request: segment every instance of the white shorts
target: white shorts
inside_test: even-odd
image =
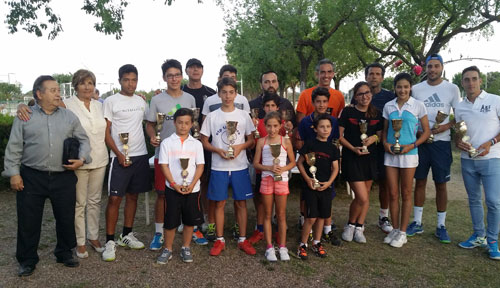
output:
[[[414,168],[418,166],[419,162],[418,155],[393,155],[389,153],[386,152],[384,156],[384,164],[385,166],[402,168]]]

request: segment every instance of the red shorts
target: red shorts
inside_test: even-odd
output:
[[[262,178],[261,182],[260,191],[261,194],[268,195],[274,194],[279,195],[287,195],[291,192],[289,192],[288,181],[274,181],[274,179],[271,175],[266,177]]]
[[[166,185],[166,181],[161,169],[160,165],[158,163],[158,158],[155,158],[154,161],[154,178],[155,176],[154,187],[155,189],[158,194],[164,194],[165,192]]]

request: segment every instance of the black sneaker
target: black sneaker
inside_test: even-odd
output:
[[[334,246],[341,246],[342,242],[335,234],[336,233],[332,230],[327,234],[323,234],[323,238]]]

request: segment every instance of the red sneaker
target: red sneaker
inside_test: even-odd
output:
[[[259,231],[260,230],[255,230],[252,235],[248,239],[249,242],[253,245],[257,243],[264,238],[264,233]]]
[[[256,254],[256,250],[254,248],[247,239],[242,242],[238,243],[238,248],[242,250],[247,254],[250,255],[254,255]]]
[[[214,244],[210,251],[210,255],[212,256],[216,256],[220,255],[220,254],[225,248],[225,242],[221,241],[222,240],[217,240]]]

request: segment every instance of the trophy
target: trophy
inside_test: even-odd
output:
[[[281,116],[285,123],[289,121],[291,121],[292,113],[292,111],[288,110],[282,110],[281,112]],[[287,129],[286,128],[286,133],[285,138],[288,139],[289,139],[289,135],[290,131]]]
[[[252,108],[251,111],[251,115],[253,119],[259,119],[258,117],[260,110],[259,108]],[[255,134],[254,132],[255,138],[255,139],[259,139],[260,138],[260,134],[257,128],[257,125],[255,128]]]
[[[435,124],[433,125],[433,129],[437,129],[442,122],[448,117],[448,114],[444,113],[444,112],[439,110],[435,118]],[[431,133],[431,134],[427,140],[427,143],[433,143],[434,139],[434,134]]]
[[[273,162],[274,165],[279,165],[280,163],[279,157],[281,153],[281,143],[277,143],[273,144],[269,144],[271,152],[271,155],[274,157]],[[274,174],[274,181],[282,181],[282,177],[281,174]]]
[[[192,135],[195,139],[199,139],[200,136],[199,131],[200,129],[198,119],[199,121],[200,108],[192,108],[193,114],[193,124],[192,128],[193,132]]]
[[[401,147],[399,143],[400,131],[402,128],[403,119],[392,119],[392,125],[394,132],[395,141],[395,145],[392,147],[393,153],[398,154],[402,153],[401,152]]]
[[[119,133],[119,138],[123,145],[123,149],[125,157],[125,162],[123,162],[127,165],[131,165],[132,163],[128,154],[128,150],[129,148],[128,144],[129,138],[129,134],[128,132],[126,133]]]
[[[317,169],[314,165],[316,160],[315,154],[314,152],[310,152],[305,155],[305,158],[307,163],[310,167],[309,166],[309,171],[312,175],[314,180],[313,187],[315,189],[319,188],[320,186],[319,182],[316,178],[316,173]]]
[[[182,192],[186,192],[188,187],[187,178],[188,174],[189,174],[187,170],[189,163],[190,158],[180,158],[180,162],[182,170],[181,175],[183,179],[181,190]]]
[[[362,141],[363,146],[362,148],[362,152],[364,153],[368,152],[367,146],[365,145],[364,145],[363,141],[368,138],[367,133],[368,126],[368,122],[365,120],[360,120],[359,125],[360,131],[361,133],[360,138]]]
[[[470,158],[474,158],[478,156],[480,154],[478,150],[473,147],[469,141],[470,140],[470,136],[466,135],[467,131],[467,127],[465,121],[461,121],[455,124],[456,125],[457,134],[461,137],[461,141],[470,145],[471,145],[471,147],[468,151],[469,156]]]
[[[340,146],[340,142],[338,138],[332,138],[332,143],[338,150]]]
[[[157,124],[155,128],[156,128],[156,140],[160,142],[161,140],[160,134],[162,129],[166,114],[164,113],[157,112],[156,115],[156,122]]]
[[[236,121],[226,121],[226,128],[228,143],[229,141],[229,146],[227,152],[227,157],[230,158],[234,158],[234,150],[232,146],[233,145],[234,145],[236,139],[236,135],[235,135],[237,127],[238,122]]]

